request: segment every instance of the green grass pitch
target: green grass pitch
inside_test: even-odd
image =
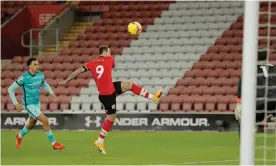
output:
[[[1,131],[1,144],[2,156],[1,161],[3,165],[28,165],[32,164],[39,165],[99,165],[103,164],[108,165],[120,165],[124,164],[137,165],[153,165],[158,164],[179,165],[183,164],[210,165],[234,165],[239,163],[239,140],[236,132],[147,132],[137,132],[115,131],[110,132],[105,142],[107,154],[106,156],[101,155],[93,146],[93,142],[98,136],[99,131],[53,131],[55,138],[67,147],[61,151],[54,151],[45,135],[42,131],[32,131],[24,137],[21,148],[19,150],[15,148],[15,134],[19,131],[13,130],[11,131]],[[266,159],[275,160],[275,151],[268,151]],[[270,147],[274,147],[275,139],[267,142]],[[263,158],[263,151],[257,151],[258,158]],[[258,138],[256,142],[260,145],[263,144],[263,138]],[[265,164],[274,165],[276,161],[272,161]],[[257,164],[264,164],[260,160]]]

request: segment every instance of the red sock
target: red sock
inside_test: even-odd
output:
[[[103,124],[102,127],[100,134],[100,136],[99,137],[103,139],[104,139],[106,135],[107,135],[111,128],[114,122],[109,120],[110,119],[106,119]]]
[[[148,92],[141,87],[135,84],[132,84],[131,90],[134,94],[142,96],[146,98],[150,98],[151,99],[153,95]]]

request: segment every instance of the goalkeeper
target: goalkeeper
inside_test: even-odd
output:
[[[270,65],[271,64],[268,64],[264,65],[258,65],[257,89],[257,93],[256,110],[256,122],[260,122],[259,124],[263,126],[263,125],[267,124],[268,121],[270,121],[273,115],[273,113],[275,117],[276,109],[276,86],[275,88],[276,82],[276,66]],[[239,124],[238,131],[239,129],[239,136],[240,134],[240,123],[241,119],[242,103],[241,95],[242,87],[242,76],[238,83],[238,89],[237,104],[235,110],[235,117]],[[268,89],[267,94],[267,98],[265,98],[265,91],[267,87]],[[268,77],[268,87],[264,86],[266,85],[266,80]],[[265,111],[265,109],[265,104],[267,104],[267,106]],[[267,114],[264,113],[267,112]]]

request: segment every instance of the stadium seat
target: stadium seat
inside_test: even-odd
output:
[[[14,15],[17,11],[21,9],[25,6],[29,4],[41,5],[45,4],[56,3],[55,1],[26,1],[22,2],[18,1],[4,1],[1,3],[2,9],[1,16],[3,15],[6,17],[1,18],[1,22],[4,21],[9,20],[7,19]]]
[[[42,70],[48,83],[56,90],[57,95],[74,97],[69,101],[66,97],[56,103],[49,102],[49,105],[42,106],[52,111],[69,109],[76,110],[100,110],[104,109],[99,101],[90,104],[87,98],[97,99],[97,90],[89,72],[79,75],[77,79],[70,82],[64,87],[55,89],[59,81],[66,78],[73,71],[97,56],[97,49],[99,45],[105,44],[111,46],[112,54],[116,55],[116,66],[113,73],[114,80],[129,81],[140,84],[147,90],[153,93],[161,87],[166,95],[161,100],[157,110],[166,111],[233,111],[235,104],[234,97],[237,92],[237,85],[241,70],[243,27],[243,3],[239,2],[151,2],[97,2],[82,1],[79,5],[74,6],[73,9],[83,12],[101,11],[102,17],[77,36],[76,40],[70,40],[68,47],[62,50],[59,56],[43,56],[39,58]],[[2,87],[6,88],[11,84],[21,71],[26,69],[26,65],[18,65],[26,62],[28,57],[13,57],[12,63],[17,65],[3,67],[2,77]],[[117,102],[117,110],[149,110],[153,111],[157,108],[155,103],[149,103],[139,99],[131,101],[124,97]],[[133,20],[132,17],[143,25],[143,32],[138,36],[132,36],[127,33],[126,25]],[[267,28],[260,27],[259,35],[263,36],[267,35]],[[265,23],[267,15],[260,16],[260,23]],[[268,40],[260,40],[260,47],[264,47]],[[6,8],[25,4],[9,3]],[[271,36],[276,36],[276,30],[271,28]],[[261,6],[262,12],[267,10],[266,6]],[[275,17],[271,17],[271,22],[275,22]],[[274,47],[276,43],[272,42],[270,47]],[[270,59],[276,59],[273,54]],[[8,107],[7,102],[4,108]]]
[[[182,106],[182,110],[186,112],[190,112],[193,111],[193,104],[195,100],[196,99],[192,96],[188,96],[184,95],[186,96],[181,96],[181,97],[183,100]]]

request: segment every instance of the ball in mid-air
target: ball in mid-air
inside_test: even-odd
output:
[[[136,22],[131,22],[130,24],[129,22],[128,28],[128,32],[132,35],[137,35],[141,33],[142,31],[142,27],[140,23]]]

